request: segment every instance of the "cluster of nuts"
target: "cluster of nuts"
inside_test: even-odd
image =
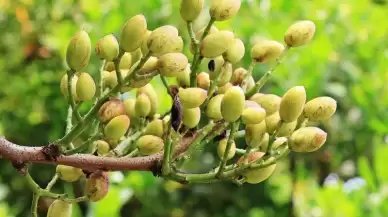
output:
[[[245,130],[246,154],[235,160],[237,166],[253,162],[280,149],[288,149],[295,152],[312,152],[321,147],[326,140],[327,133],[316,127],[305,127],[305,121],[320,121],[329,119],[336,112],[336,101],[329,97],[319,97],[306,102],[306,92],[303,86],[292,87],[282,97],[272,94],[259,93],[255,88],[263,81],[255,81],[252,76],[254,65],[274,61],[282,57],[286,50],[304,45],[311,41],[315,32],[315,24],[310,21],[299,21],[291,25],[284,35],[285,44],[269,39],[260,40],[250,49],[251,67],[247,69],[240,67],[233,70],[233,64],[239,63],[245,54],[245,46],[242,40],[236,37],[232,31],[220,30],[211,25],[199,30],[192,35],[190,50],[194,55],[194,60],[190,63],[183,51],[184,43],[176,27],[169,25],[162,26],[153,30],[148,30],[146,18],[140,14],[129,19],[122,29],[119,40],[114,35],[108,35],[99,40],[95,49],[96,55],[105,61],[105,65],[101,73],[102,85],[100,94],[113,90],[122,93],[136,89],[136,98],[123,100],[110,96],[98,110],[98,119],[102,126],[103,137],[93,142],[97,155],[113,157],[109,153],[121,142],[136,132],[141,133],[135,142],[139,154],[145,156],[163,151],[169,127],[173,121],[179,121],[178,126],[188,130],[203,127],[201,120],[206,122],[241,123],[239,130]],[[75,103],[93,100],[96,96],[96,85],[91,75],[82,71],[88,65],[91,53],[91,41],[86,31],[80,31],[71,40],[67,50],[66,61],[70,69],[61,82],[61,91],[68,100],[70,92]],[[178,107],[178,120],[173,113],[162,115],[158,114],[158,95],[150,82],[157,75],[164,77],[175,77],[178,85],[175,89],[176,93],[170,95],[174,98],[174,106]],[[240,8],[241,0],[213,0],[209,10],[211,22],[227,20],[234,16]],[[100,200],[105,196],[108,190],[109,181],[106,173],[89,174],[85,189],[86,193],[92,201]],[[204,0],[182,0],[180,10],[182,18],[189,24],[198,17],[204,6]],[[241,174],[247,183],[258,183],[268,178],[276,167],[276,163],[264,168],[255,169],[249,168]],[[217,152],[221,160],[229,160],[237,156],[235,139],[227,137],[218,141]],[[62,165],[58,165],[57,172],[62,180],[72,182],[85,175],[81,169]],[[209,70],[196,73],[197,67],[203,59],[207,60]],[[70,206],[62,201],[55,201],[49,209]],[[57,216],[54,211],[49,211],[48,216]],[[182,133],[174,127],[177,134]]]

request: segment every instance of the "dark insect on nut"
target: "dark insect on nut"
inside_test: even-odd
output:
[[[219,142],[221,140],[226,138],[226,130],[223,131],[218,135],[215,137],[214,138],[214,142]]]
[[[209,71],[213,72],[215,69],[215,62],[213,59],[209,61],[208,66]]]
[[[178,131],[178,129],[181,123],[182,119],[182,108],[178,95],[175,95],[173,103],[171,110],[171,124],[172,128],[176,131]]]

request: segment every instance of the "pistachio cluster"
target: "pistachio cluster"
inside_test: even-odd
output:
[[[193,30],[192,22],[197,19],[204,7],[204,0],[181,0],[180,13],[187,25],[190,38],[190,51],[193,55],[191,62],[184,52],[184,41],[177,28],[171,25],[162,26],[152,30],[148,29],[146,18],[141,13],[129,19],[122,28],[119,39],[112,34],[102,37],[95,46],[95,53],[103,62],[99,76],[84,72],[89,63],[92,47],[88,33],[83,30],[75,34],[68,46],[66,60],[69,70],[62,78],[60,89],[72,108],[69,112],[79,118],[68,120],[70,127],[65,137],[57,143],[66,146],[64,154],[87,153],[105,157],[130,157],[147,156],[159,153],[164,154],[160,173],[164,178],[184,182],[200,182],[215,179],[235,180],[240,183],[258,183],[268,178],[275,170],[277,161],[291,152],[312,152],[320,148],[326,141],[327,133],[316,127],[308,126],[309,121],[326,121],[336,112],[336,100],[326,96],[307,101],[306,91],[303,86],[292,87],[281,96],[260,91],[289,49],[308,44],[313,38],[315,31],[315,24],[311,21],[299,21],[292,24],[284,33],[284,43],[269,39],[263,39],[256,42],[247,55],[245,44],[231,31],[218,29],[213,23],[230,19],[240,10],[241,0],[212,0],[209,10],[210,20],[207,26],[197,31]],[[57,165],[57,173],[60,179],[70,183],[86,177],[85,194],[91,201],[101,200],[108,193],[109,177],[107,172],[98,171],[87,175],[80,169],[71,166]],[[216,144],[215,150],[221,162],[214,170],[204,174],[191,174],[180,167],[190,155],[192,150],[208,144]],[[158,114],[159,95],[151,84],[151,80],[161,80],[173,101],[171,110],[165,114]],[[255,81],[252,75],[256,64],[275,64],[261,79]],[[83,117],[78,110],[82,102],[94,100],[94,106]],[[177,154],[177,148],[182,139],[192,137],[191,144]],[[234,66],[245,56],[249,56],[251,63],[248,68]],[[52,208],[67,210],[69,205],[59,200],[53,203]],[[88,138],[79,144],[75,144],[75,139],[82,133],[88,133]],[[124,99],[120,95],[130,91],[135,93],[133,97]],[[166,77],[173,78],[177,85],[168,85]],[[245,145],[237,142],[238,136],[245,138]],[[53,216],[59,211],[51,211],[48,216]],[[95,78],[99,81],[96,88]]]

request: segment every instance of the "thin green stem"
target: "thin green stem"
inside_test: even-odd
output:
[[[247,90],[248,92],[247,87],[249,81],[250,75],[251,77],[256,63],[252,60],[248,68],[246,75],[245,75],[243,80],[241,84],[242,89],[246,92]]]
[[[282,62],[283,59],[289,49],[289,47],[286,47],[282,54],[280,56],[276,61],[275,65],[268,70],[260,79],[260,80],[256,82],[255,86],[249,90],[246,94],[246,98],[249,98],[259,91],[265,84],[269,79],[271,75]]]
[[[33,196],[31,208],[31,213],[32,217],[38,217],[37,211],[38,203],[40,196],[38,193],[33,193]]]
[[[203,104],[201,106],[202,108],[206,108],[217,87],[219,81],[222,75],[221,71],[217,76],[216,79],[209,81],[211,82],[208,93],[207,97]],[[227,62],[223,63],[226,64],[227,64]]]
[[[121,86],[123,85],[123,79],[120,67],[120,62],[122,58],[125,53],[125,51],[121,49],[120,50],[118,56],[114,61],[115,70],[117,78],[118,85]]]
[[[170,90],[169,85],[167,80],[164,76],[160,76],[162,82],[166,89],[168,93],[171,97],[173,96]]]
[[[129,158],[136,157],[139,153],[139,149],[137,148],[135,149],[128,154],[124,156],[126,157],[131,157]]]
[[[239,130],[241,131],[237,131],[235,134],[235,139],[242,138],[246,137],[245,136],[245,130]]]
[[[97,132],[88,139],[81,144],[74,148],[66,151],[63,153],[66,155],[70,155],[81,152],[89,148],[90,144],[96,140],[102,137],[101,133],[99,132]]]
[[[88,201],[89,199],[89,197],[87,196],[82,196],[77,198],[71,199],[67,198],[61,199],[64,201],[68,203],[77,203],[85,201]]]
[[[170,163],[172,151],[171,152],[172,146],[172,137],[171,139],[172,131],[172,127],[170,122],[169,126],[165,141],[164,146],[163,160],[162,167],[162,174],[165,176],[167,176],[171,171]]]
[[[151,72],[150,72],[146,74],[142,74],[140,75],[136,74],[135,76],[135,80],[138,81],[149,79],[155,77],[157,74],[158,76],[158,71],[156,70]]]
[[[58,174],[55,174],[52,178],[50,182],[48,184],[46,188],[47,191],[50,191],[51,189],[57,181],[59,177]]]
[[[277,126],[273,134],[270,136],[268,146],[266,152],[267,155],[272,155],[272,146],[274,142],[276,139],[276,137],[282,127],[284,126],[285,122],[281,121],[280,121]]]
[[[189,21],[186,23],[188,31],[191,41],[191,44],[192,42],[193,46],[196,46],[193,48],[197,48],[195,47],[198,46],[199,41],[196,38],[193,28],[193,23],[190,21]]]
[[[111,150],[107,156],[114,156],[118,157],[126,155],[131,148],[131,146],[133,143],[135,141],[144,133],[145,129],[145,127],[144,126],[141,130],[131,135],[127,138],[121,142],[112,150]]]
[[[249,154],[252,150],[253,149],[249,146],[248,146],[245,153],[243,157],[244,161],[244,164],[248,164],[248,158],[249,160],[248,156]]]
[[[104,91],[103,78],[103,72],[106,66],[107,61],[106,60],[102,60],[101,66],[99,70],[99,75],[98,90],[96,100],[98,100],[102,95]]]
[[[73,112],[75,115],[76,119],[78,122],[82,122],[82,118],[80,114],[77,109],[74,97],[72,93],[73,87],[73,83],[72,81],[76,71],[70,70],[68,71],[67,72],[68,80],[67,84],[68,96],[68,103],[72,108]]]
[[[297,125],[295,129],[296,130],[302,128],[306,126],[308,122],[308,118],[304,118],[300,120],[298,120]]]
[[[199,132],[200,134],[195,141],[193,141],[189,148],[188,148],[184,154],[184,155],[189,156],[194,152],[198,150],[201,150],[201,145],[204,138],[210,134],[212,134],[215,132],[213,131],[212,133],[213,128],[217,125],[214,122],[210,121],[205,127],[204,126],[200,132]]]
[[[69,106],[67,114],[66,125],[66,130],[65,132],[66,134],[69,133],[73,126],[72,123],[72,115],[73,111],[71,106]]]
[[[231,128],[230,133],[228,138],[227,143],[223,157],[220,163],[220,167],[217,173],[217,176],[221,175],[226,165],[227,159],[228,159],[227,157],[229,154],[232,144],[234,141],[234,137],[235,133],[238,129],[240,123],[239,119],[231,124]]]

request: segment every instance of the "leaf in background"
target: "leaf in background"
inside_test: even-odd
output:
[[[381,183],[385,183],[388,184],[388,169],[387,164],[388,150],[388,146],[386,145],[377,145],[375,150],[374,157],[374,166],[376,173],[376,175],[379,180],[377,180]]]
[[[96,217],[119,217],[119,211],[123,203],[120,196],[120,188],[116,186],[112,185],[111,185],[108,193],[106,197],[100,201],[99,201],[95,203],[94,214],[96,214],[92,216]]]
[[[358,169],[361,176],[366,180],[368,187],[372,189],[374,192],[376,189],[376,183],[373,175],[373,171],[372,171],[367,158],[364,156],[360,156],[358,159]]]

